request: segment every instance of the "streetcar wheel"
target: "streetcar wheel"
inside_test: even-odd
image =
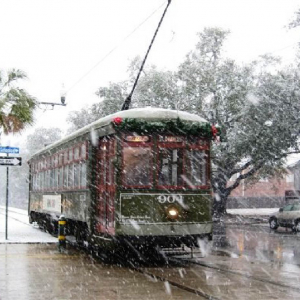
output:
[[[271,218],[269,222],[270,228],[270,229],[275,230],[279,227],[278,223],[276,218],[272,218],[272,220]]]
[[[32,212],[29,216],[29,224],[32,224],[34,222],[34,218]]]
[[[295,222],[295,226],[293,228],[295,232],[300,232],[300,220],[298,220]]]

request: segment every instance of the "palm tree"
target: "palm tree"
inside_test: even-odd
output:
[[[17,87],[16,82],[20,79],[27,79],[27,75],[22,71],[18,69],[13,69],[6,72],[0,70],[0,127],[5,134],[12,133],[16,133],[24,129],[26,125],[31,125],[33,122],[33,113],[37,103],[36,99],[30,95],[23,89]]]

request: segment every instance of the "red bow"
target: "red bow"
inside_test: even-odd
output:
[[[214,140],[217,136],[218,130],[214,125],[212,125],[211,129],[213,137],[214,137]]]
[[[115,125],[120,125],[122,123],[123,119],[120,117],[117,117],[113,118],[113,121]]]

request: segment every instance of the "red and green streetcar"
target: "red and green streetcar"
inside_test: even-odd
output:
[[[190,247],[197,246],[198,239],[206,236],[211,239],[212,231],[212,194],[211,181],[210,144],[217,131],[209,122],[197,115],[181,111],[156,108],[137,108],[119,112],[102,118],[38,152],[29,160],[30,172],[30,192],[29,211],[30,221],[37,223],[51,233],[56,232],[59,217],[63,214],[67,221],[67,234],[74,237],[79,242],[103,248],[112,248],[124,245],[141,249],[165,248],[178,247],[184,244]]]

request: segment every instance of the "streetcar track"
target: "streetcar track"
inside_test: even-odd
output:
[[[162,281],[163,282],[167,282],[172,286],[176,287],[182,290],[189,292],[198,296],[202,296],[206,299],[213,300],[222,300],[222,299],[206,293],[202,291],[186,286],[174,281],[170,280],[158,275],[153,274],[139,267],[135,266],[135,264],[134,263],[126,262],[124,265],[124,262],[118,260],[118,264],[126,266],[133,271],[137,272],[153,279]],[[77,242],[73,242],[70,244],[74,247],[87,252],[87,248],[81,245],[80,246]],[[92,254],[93,258],[102,263],[105,262],[105,258],[104,261],[99,258],[99,256],[95,256]]]
[[[255,276],[234,271],[225,269],[200,262],[196,262],[189,259],[177,259],[173,257],[168,257],[169,262],[183,265],[183,263],[189,263],[199,265],[199,266],[216,270],[219,272],[245,277],[249,279],[261,282],[265,284],[270,284],[274,285],[278,288],[291,289],[300,292],[300,288],[282,283],[266,279],[263,279]],[[185,291],[204,298],[211,300],[220,300],[224,299],[213,295],[206,293],[203,291],[180,283],[169,279],[160,275],[154,274],[148,271],[141,267],[136,266],[134,263],[129,263],[129,266],[126,262],[125,266],[132,270],[142,274],[153,279],[158,280],[165,283],[166,282],[173,286]],[[87,250],[87,248],[79,246],[77,243],[72,244],[72,245],[81,249]],[[103,262],[99,257],[95,258],[100,261]],[[123,265],[123,262],[117,261],[122,265]],[[280,290],[283,292],[288,292],[285,290]]]
[[[187,259],[181,260],[183,259],[177,259],[171,258],[171,260],[178,262],[183,262],[181,261],[192,263],[190,264],[195,264],[200,266],[212,269],[217,270],[224,273],[229,273],[234,275],[238,275],[250,279],[258,281],[265,283],[274,285],[278,287],[278,286],[295,290],[299,292],[300,292],[300,288],[275,281],[261,278],[258,277],[253,275],[241,273],[236,271],[224,269],[219,267],[207,264],[202,262],[198,262]]]

